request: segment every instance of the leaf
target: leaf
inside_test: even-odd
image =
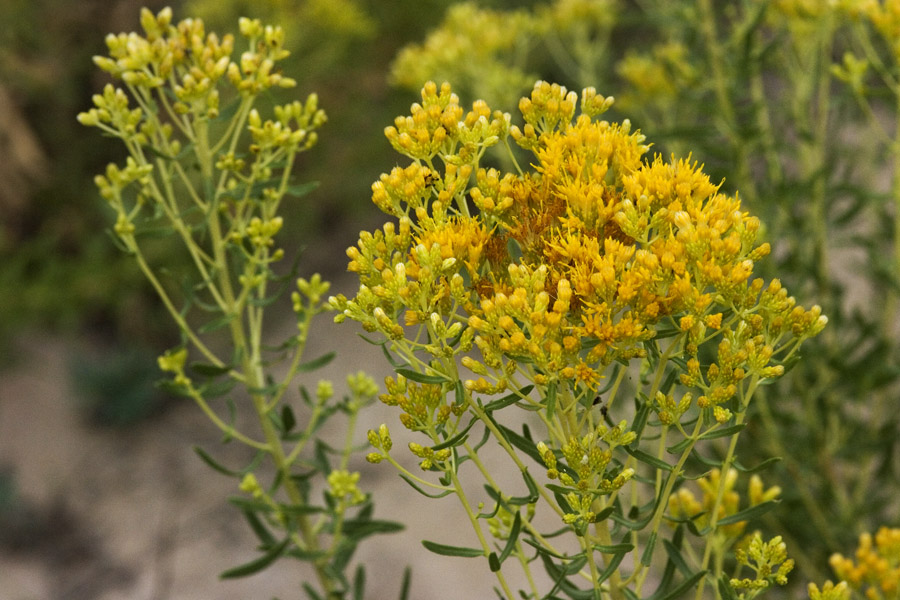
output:
[[[310,600],[323,600],[321,596],[312,588],[312,586],[305,582],[303,582],[302,587],[307,594]]]
[[[283,430],[285,434],[291,431],[296,426],[296,419],[292,407],[287,404],[282,405],[281,418]]]
[[[666,448],[667,452],[671,454],[680,454],[686,449],[695,441],[691,438],[684,438],[679,442],[673,445]]]
[[[276,544],[276,542],[274,537],[257,514],[257,513],[251,510],[243,510],[242,512],[247,520],[251,528],[260,540],[263,547],[270,547]]]
[[[336,357],[336,352],[332,351],[310,361],[300,364],[297,369],[298,373],[303,372],[308,372],[316,370],[323,367],[331,362]]]
[[[627,453],[639,461],[659,469],[666,471],[671,471],[674,467],[664,461],[638,448],[633,448],[629,446],[625,446],[624,448]]]
[[[631,429],[636,435],[636,441],[640,441],[643,430],[648,420],[651,410],[649,400],[645,400],[637,410],[633,419]]]
[[[395,533],[403,530],[405,527],[402,523],[384,520],[374,520],[366,519],[364,520],[353,520],[345,522],[344,527],[344,534],[349,537],[359,540],[372,535],[380,533]]]
[[[224,316],[209,322],[201,326],[197,329],[198,333],[204,334],[219,330],[230,324],[235,317],[232,315],[224,315]]]
[[[517,511],[507,539],[507,542],[498,559],[497,568],[491,571],[499,571],[500,566],[511,553],[515,546],[518,539],[521,528],[521,517],[519,512]]]
[[[549,421],[553,420],[555,412],[558,384],[555,380],[549,384],[547,389],[546,402],[546,417]]]
[[[730,436],[739,432],[745,428],[747,424],[738,424],[720,429],[714,429],[701,434],[698,439],[702,440],[715,439]]]
[[[501,567],[501,563],[497,554],[492,551],[488,557],[488,561],[491,572],[495,572],[499,571]]]
[[[661,600],[672,600],[681,599],[687,591],[694,587],[695,584],[706,575],[707,571],[705,570],[696,573],[668,592]]]
[[[307,182],[288,186],[285,191],[285,195],[297,198],[307,195],[319,187],[320,183],[316,181],[310,181],[312,182]]]
[[[220,574],[220,579],[228,579],[248,576],[263,570],[283,554],[292,539],[288,535],[283,541],[272,547],[263,555],[255,560],[227,570]]]
[[[722,574],[718,581],[718,589],[720,597],[724,600],[738,600],[738,597],[730,583],[729,577],[725,574]]]
[[[532,385],[526,385],[517,392],[513,392],[499,399],[493,401],[484,406],[484,412],[492,412],[513,404],[519,401],[523,396],[527,396],[532,390],[534,386]]]
[[[189,369],[199,375],[206,377],[216,377],[228,373],[233,367],[233,365],[221,365],[221,366],[208,363],[197,362],[193,362],[188,365]]]
[[[399,476],[414,489],[419,493],[427,497],[436,499],[438,498],[442,498],[450,494],[454,490],[446,490],[433,494],[425,491],[417,485],[414,481],[404,474],[400,472]]]
[[[423,539],[422,543],[425,548],[434,553],[445,556],[468,557],[483,557],[485,552],[481,549],[445,545]]]
[[[531,441],[502,425],[496,424],[500,430],[506,437],[510,444],[514,446],[536,461],[539,465],[544,466],[543,461],[534,443]]]
[[[401,582],[401,586],[399,600],[409,600],[409,593],[411,582],[411,569],[408,565],[404,570],[403,577]]]
[[[232,477],[240,477],[243,473],[226,468],[216,461],[204,450],[200,447],[195,445],[191,447],[205,463],[215,470],[225,475]]]
[[[515,497],[510,498],[509,503],[512,505],[517,505],[532,504],[537,502],[539,498],[539,491],[536,483],[527,470],[526,467],[521,473],[528,489],[529,494],[527,496]]]
[[[647,542],[647,544],[640,558],[640,564],[647,566],[651,565],[653,553],[657,540],[657,532],[655,531],[651,533],[651,534]]]
[[[365,572],[364,565],[359,564],[354,577],[353,586],[353,600],[364,600],[365,582]]]
[[[768,512],[774,508],[781,500],[770,500],[743,510],[718,520],[717,526],[721,526],[750,520]]]
[[[634,549],[634,545],[629,543],[616,544],[606,545],[596,544],[592,546],[593,550],[606,554],[612,554],[627,553]]]
[[[432,450],[437,451],[445,448],[454,447],[463,443],[468,438],[468,431],[479,421],[473,418],[467,426],[463,430],[452,437],[439,444],[432,447]]]
[[[687,577],[690,573],[690,569],[684,560],[680,549],[671,540],[663,540],[663,546],[672,565],[681,573]]]
[[[427,384],[443,384],[449,380],[443,375],[429,375],[421,373],[407,367],[401,367],[399,368],[395,368],[396,373],[405,377],[406,379],[420,383]]]
[[[743,473],[756,473],[767,468],[771,465],[781,461],[782,457],[771,457],[764,460],[754,467],[745,467],[736,460],[733,464],[734,468]]]
[[[601,583],[611,576],[615,571],[618,567],[627,552],[621,552],[613,556],[606,568],[598,577],[597,583]]]

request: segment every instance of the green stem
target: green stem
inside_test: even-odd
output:
[[[454,470],[452,468],[445,471],[450,477],[455,492],[466,513],[469,520],[475,532],[485,556],[486,557],[491,553],[491,547],[486,540],[478,522],[477,516],[474,512],[462,487]],[[513,594],[509,587],[500,569],[495,573],[498,581],[506,594],[506,598],[514,598]]]

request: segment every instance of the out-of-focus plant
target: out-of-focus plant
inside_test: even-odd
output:
[[[682,156],[693,150],[713,180],[734,192],[766,223],[764,239],[778,240],[778,250],[764,270],[819,301],[833,324],[804,350],[816,360],[800,361],[793,376],[764,387],[757,395],[758,420],[743,436],[748,460],[774,455],[783,459],[771,472],[784,492],[782,510],[768,514],[765,521],[789,543],[805,580],[822,581],[829,553],[848,546],[857,534],[900,519],[895,498],[900,495],[897,439],[900,420],[892,405],[900,390],[900,346],[897,335],[900,312],[900,129],[900,60],[900,4],[895,0],[745,0],[738,2],[639,0],[607,3],[607,11],[577,21],[597,39],[616,41],[602,44],[603,57],[584,59],[584,40],[547,18],[536,48],[558,30],[555,40],[568,52],[533,52],[523,61],[519,55],[495,55],[482,70],[482,81],[490,81],[498,64],[515,64],[520,71],[563,80],[577,87],[593,85],[622,91],[614,108],[638,126],[657,133],[657,150]],[[470,61],[417,76],[478,79],[474,55]],[[548,1],[516,16],[524,22],[568,4]],[[454,22],[447,21],[432,35],[454,40]]]
[[[293,181],[296,157],[317,143],[317,129],[327,120],[315,96],[273,107],[273,117],[265,117],[254,107],[260,95],[296,85],[277,66],[286,55],[283,29],[249,19],[240,20],[241,51],[234,37],[209,33],[199,18],[173,23],[170,8],[155,15],[145,8],[141,14],[142,32],[107,36],[108,55],[94,58],[98,66],[121,82],[122,88],[109,84],[93,98],[95,107],[78,115],[79,121],[121,141],[129,152],[125,164],[110,164],[95,183],[115,215],[114,237],[150,282],[177,325],[183,342],[159,357],[159,368],[173,376],[166,388],[194,400],[227,440],[243,444],[255,454],[247,466],[228,468],[197,447],[199,456],[215,469],[237,479],[243,495],[232,498],[259,538],[260,557],[222,574],[228,578],[258,572],[283,555],[310,562],[316,577],[302,584],[311,598],[361,598],[365,577],[361,567],[350,577],[351,559],[359,541],[375,533],[397,531],[399,524],[373,519],[372,499],[358,488],[359,473],[348,470],[357,413],[378,393],[374,382],[362,373],[348,376],[349,396],[337,402],[331,382],[321,380],[312,394],[301,387],[302,413],[290,396],[297,375],[318,368],[333,359],[333,352],[304,363],[303,356],[313,318],[324,310],[323,298],[330,286],[317,275],[299,279],[291,296],[298,330],[283,341],[269,340],[263,323],[267,310],[294,281],[273,269],[285,252],[276,246],[282,201],[303,196],[315,186]],[[155,263],[146,248],[159,238],[181,245],[186,264]],[[317,434],[324,423],[338,411],[347,416],[346,440],[333,447]],[[256,417],[254,429],[238,428],[236,400],[248,402]],[[259,467],[267,459],[273,469],[265,482]],[[314,500],[324,487],[323,501]]]
[[[341,66],[355,42],[371,40],[378,26],[359,0],[188,0],[183,10],[204,20],[210,28],[220,31],[227,31],[233,27],[234,19],[240,15],[246,15],[270,23],[278,23],[285,31],[286,48],[294,57],[286,57],[283,67],[293,71],[292,67],[302,68],[306,79],[316,78]]]
[[[809,596],[811,600],[849,600],[853,599],[880,600],[895,600],[900,597],[900,529],[881,527],[874,536],[867,532],[860,535],[858,547],[854,554],[855,560],[836,553],[830,559],[831,568],[840,580],[837,585],[828,580],[820,590],[814,583],[809,585]]]
[[[608,59],[607,48],[609,33],[616,14],[615,0],[558,0],[552,4],[540,6],[531,11],[523,9],[505,11],[481,8],[470,2],[455,4],[448,11],[441,25],[430,33],[422,44],[411,44],[400,52],[392,65],[391,78],[396,85],[417,91],[425,80],[452,81],[460,92],[497,105],[512,105],[531,87],[538,69],[547,66],[539,57],[546,55],[556,59],[555,64],[580,86],[588,85],[596,69]]]
[[[348,248],[349,269],[360,276],[356,297],[332,297],[338,320],[358,320],[383,348],[398,376],[387,378],[383,403],[399,407],[403,426],[422,437],[407,444],[424,474],[410,472],[394,457],[392,435],[386,424],[369,431],[370,463],[390,462],[409,485],[427,497],[457,496],[478,539],[472,548],[427,541],[423,545],[436,554],[484,558],[497,577],[499,597],[515,598],[510,572],[523,572],[521,598],[581,598],[704,597],[705,588],[730,598],[750,598],[785,580],[792,567],[781,538],[743,533],[748,522],[772,509],[780,491],[750,477],[745,495],[737,493],[737,478],[751,469],[737,460],[737,442],[760,387],[778,378],[796,361],[801,342],[820,333],[827,321],[818,306],[802,309],[776,279],[767,284],[752,273],[771,246],[757,241],[761,221],[745,212],[738,198],[721,192],[691,160],[644,159],[649,147],[628,121],[618,124],[596,119],[613,103],[589,87],[579,96],[559,86],[540,81],[518,105],[525,121],[521,128],[479,99],[466,111],[448,85],[426,84],[410,115],[398,117],[384,132],[394,149],[411,160],[373,183],[373,203],[394,219]],[[490,448],[498,448],[523,481],[516,489],[500,483],[498,467],[483,460]],[[482,159],[492,146],[509,150],[510,171],[483,168]],[[531,153],[532,170],[518,168],[509,142]],[[546,586],[534,575],[535,564],[547,570]],[[689,479],[700,483],[702,501],[689,490]],[[548,531],[537,523],[549,514],[556,521]],[[524,414],[535,420],[519,429],[515,421]]]

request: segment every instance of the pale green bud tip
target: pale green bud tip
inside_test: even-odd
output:
[[[182,373],[188,353],[186,348],[182,348],[174,351],[170,350],[158,358],[158,364],[161,370],[165,372]]]
[[[835,585],[832,581],[827,581],[821,589],[814,583],[808,584],[808,593],[810,600],[850,600],[851,596],[847,582],[842,581]]]
[[[316,395],[319,400],[324,402],[331,398],[334,394],[334,390],[332,382],[325,380],[320,380],[317,385],[317,390]]]
[[[253,473],[249,473],[244,476],[239,486],[239,489],[244,492],[256,496],[261,495],[262,490],[254,474]]]
[[[359,397],[374,397],[379,391],[374,379],[361,371],[355,374],[351,374],[347,376],[347,383],[350,390]]]

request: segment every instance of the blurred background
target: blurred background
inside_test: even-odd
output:
[[[860,47],[858,24],[818,9],[828,3],[749,0],[737,3],[589,0],[448,2],[441,0],[198,0],[164,3],[127,0],[3,0],[0,4],[0,365],[0,600],[53,599],[299,597],[298,576],[286,562],[247,580],[219,582],[218,572],[247,560],[253,543],[225,499],[233,484],[208,470],[190,449],[193,443],[220,450],[216,433],[199,412],[156,391],[156,356],[176,342],[176,332],[133,263],[118,251],[107,232],[111,219],[91,180],[109,162],[124,159],[119,144],[77,124],[75,117],[108,80],[90,60],[105,51],[105,34],[139,30],[139,9],[172,6],[176,20],[197,15],[215,32],[233,31],[239,15],[283,25],[293,55],[282,67],[299,85],[285,100],[317,92],[329,119],[313,151],[301,155],[299,180],[320,182],[318,190],[285,208],[282,242],[289,252],[302,252],[301,276],[320,271],[341,291],[353,293],[343,250],[383,220],[370,201],[370,184],[402,160],[384,140],[383,128],[409,109],[425,79],[450,80],[466,105],[477,97],[516,116],[515,105],[539,78],[618,97],[610,120],[629,118],[647,133],[656,153],[692,154],[730,194],[739,188],[747,209],[762,217],[775,252],[763,274],[777,273],[803,304],[821,303],[832,324],[806,353],[812,360],[766,392],[777,415],[748,430],[741,459],[750,465],[776,453],[786,457],[765,479],[784,488],[782,514],[762,524],[803,555],[796,589],[828,577],[827,556],[836,550],[850,553],[860,531],[898,522],[898,385],[897,300],[900,257],[894,92],[874,78],[858,73],[859,92],[843,53]],[[370,487],[391,484],[378,509],[407,522],[410,533],[376,540],[362,552],[384,568],[370,574],[372,598],[395,597],[404,564],[414,563],[413,598],[473,598],[485,590],[465,559],[431,558],[417,542],[423,537],[465,545],[449,500],[436,511],[394,480],[386,468],[367,470]],[[347,370],[363,367],[378,376],[383,357],[359,342],[353,327],[323,324],[309,351],[312,357],[339,346],[340,363],[320,375],[340,383]],[[891,70],[898,67],[890,46],[878,41],[873,50]],[[375,411],[364,427],[397,422],[395,413]]]

